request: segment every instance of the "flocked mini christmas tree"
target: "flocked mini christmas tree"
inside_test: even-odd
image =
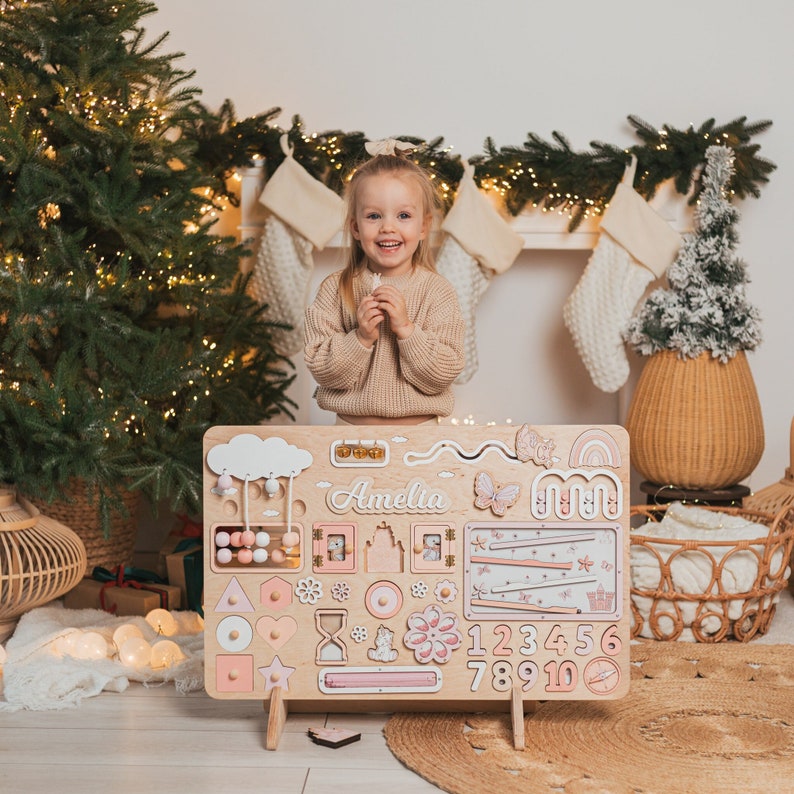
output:
[[[157,54],[165,36],[148,42],[139,19],[156,11],[154,4],[137,0],[5,0],[0,6],[0,380],[0,481],[14,482],[21,492],[48,499],[65,494],[79,481],[97,490],[103,515],[112,510],[121,486],[142,490],[155,502],[166,496],[174,507],[200,507],[202,436],[211,424],[254,424],[290,406],[285,391],[291,379],[286,362],[274,352],[269,340],[271,330],[237,274],[241,251],[233,239],[217,236],[208,221],[210,179],[197,159],[189,132],[201,112],[196,90],[186,84],[193,74],[174,67],[175,55]]]
[[[694,358],[706,351],[723,362],[735,356],[739,350],[753,350],[761,340],[759,312],[747,301],[746,288],[748,281],[745,263],[736,256],[738,210],[729,202],[728,193],[730,180],[734,170],[732,149],[714,144],[707,149],[702,191],[695,213],[695,230],[685,237],[676,260],[667,271],[670,288],[653,290],[629,324],[626,333],[627,341],[643,356],[663,350],[676,350],[681,358]]]

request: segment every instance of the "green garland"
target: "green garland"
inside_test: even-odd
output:
[[[760,187],[777,165],[757,155],[760,147],[750,139],[772,126],[768,120],[748,124],[744,116],[719,126],[711,118],[699,126],[681,130],[665,125],[659,129],[634,116],[627,117],[641,143],[626,148],[595,141],[590,150],[576,152],[561,133],[553,132],[551,143],[530,132],[522,145],[497,147],[492,138],[485,140],[484,154],[469,158],[481,189],[499,191],[507,210],[515,217],[528,205],[567,212],[572,230],[590,213],[600,214],[613,194],[632,155],[638,158],[638,176],[634,188],[649,200],[663,181],[672,180],[679,194],[691,193],[690,202],[696,201],[702,189],[700,177],[707,147],[717,144],[731,147],[735,155],[735,172],[729,187],[737,197],[760,196]],[[219,195],[225,192],[226,178],[238,167],[249,165],[256,158],[263,158],[267,179],[284,159],[279,138],[287,131],[296,160],[316,178],[340,195],[351,172],[366,156],[364,145],[368,138],[361,132],[330,131],[308,134],[300,116],[294,116],[288,131],[272,123],[281,112],[278,108],[238,121],[232,104],[228,99],[217,114],[206,111],[190,130],[198,149],[198,156],[215,179]],[[464,170],[460,154],[452,154],[442,137],[426,141],[413,135],[396,136],[421,146],[412,157],[435,176],[445,211],[451,205]]]

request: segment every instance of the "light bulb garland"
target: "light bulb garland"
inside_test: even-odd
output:
[[[123,623],[115,628],[110,635],[110,629],[90,629],[68,628],[59,633],[48,645],[49,651],[57,657],[69,657],[90,661],[117,661],[125,667],[140,671],[176,668],[188,658],[179,643],[169,638],[178,634],[190,635],[198,633],[204,628],[200,616],[196,616],[194,625],[183,619],[179,621],[171,611],[158,608],[148,612],[144,619],[146,632],[155,634],[151,639],[147,639],[142,628],[135,623]]]

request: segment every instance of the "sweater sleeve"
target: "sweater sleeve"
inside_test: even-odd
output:
[[[437,276],[436,287],[425,296],[421,320],[415,323],[414,331],[408,339],[398,341],[401,370],[404,378],[422,393],[430,395],[438,394],[451,385],[465,365],[463,338],[465,326],[453,288],[444,280]]]
[[[316,298],[305,312],[305,338],[304,359],[307,367],[319,385],[343,391],[360,389],[366,378],[372,358],[372,350],[362,345],[357,336],[355,328],[346,329],[343,323],[341,301],[338,292],[338,277],[330,276],[321,285]]]

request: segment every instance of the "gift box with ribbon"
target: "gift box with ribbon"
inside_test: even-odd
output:
[[[170,610],[182,608],[181,591],[179,587],[167,583],[155,573],[131,567],[118,566],[111,571],[95,566],[90,577],[86,577],[64,596],[64,607],[68,609],[100,609],[119,616],[146,615],[153,609],[160,608]]]
[[[167,556],[176,551],[177,546],[184,541],[191,540],[200,545],[203,534],[203,523],[200,517],[196,519],[184,514],[177,514],[169,534],[165,538],[160,546],[156,570],[157,575],[165,578],[169,578],[167,567]]]
[[[189,538],[183,538],[177,545],[173,552],[167,555],[166,560],[168,580],[171,585],[177,585],[180,589],[184,608],[195,611],[203,616],[203,548],[201,539]]]

